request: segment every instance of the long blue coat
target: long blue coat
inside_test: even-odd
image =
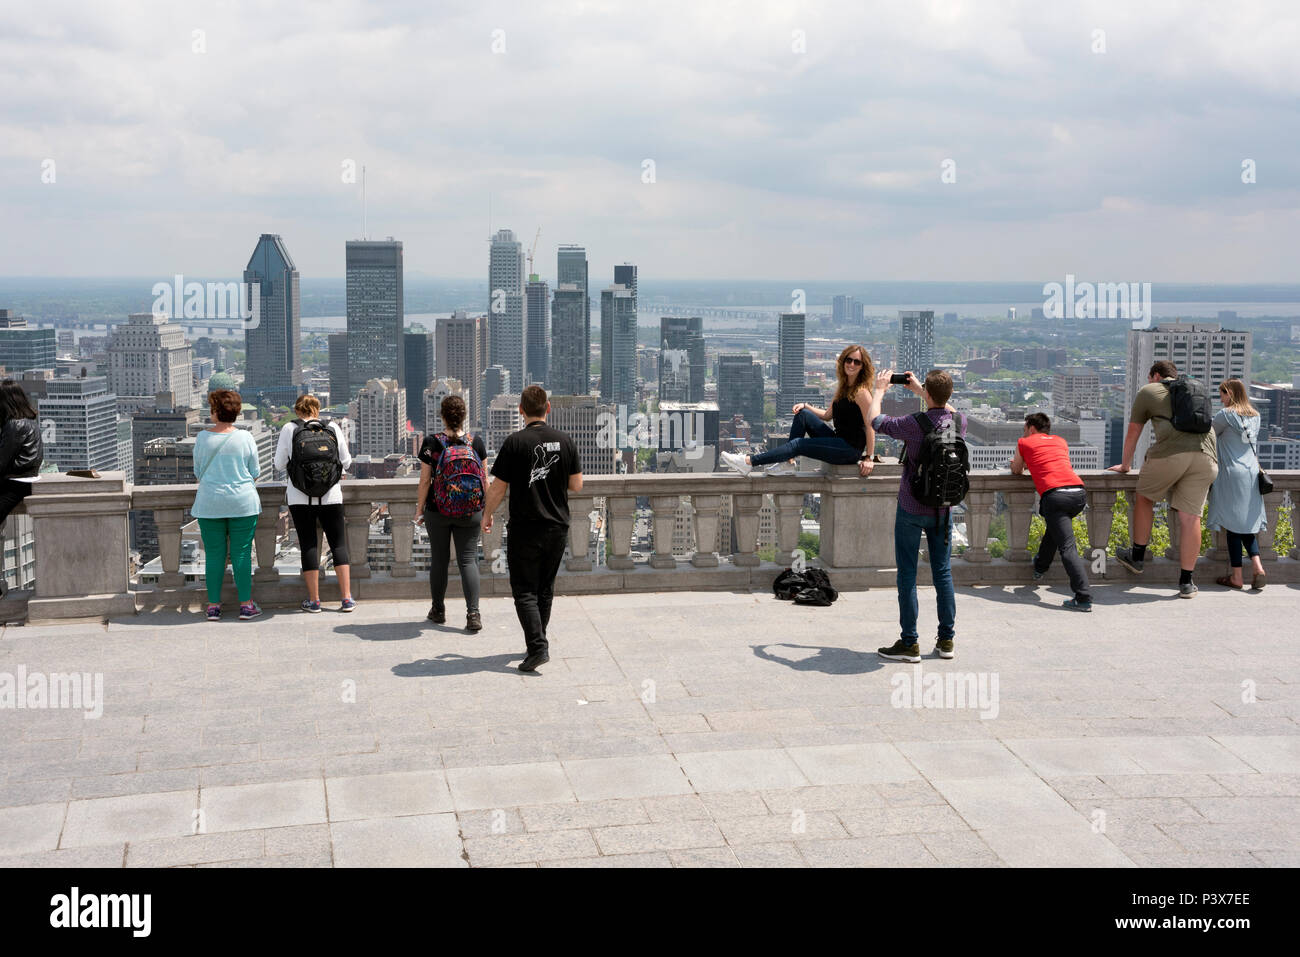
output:
[[[1213,424],[1217,437],[1219,473],[1210,490],[1207,525],[1211,528],[1245,534],[1258,533],[1266,528],[1265,507],[1257,486],[1259,463],[1255,452],[1260,422],[1259,416],[1247,417],[1223,408],[1214,417]]]

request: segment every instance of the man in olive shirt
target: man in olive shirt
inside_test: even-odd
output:
[[[1170,508],[1177,511],[1180,535],[1180,598],[1194,598],[1198,590],[1191,577],[1201,548],[1201,516],[1208,492],[1218,473],[1216,437],[1213,429],[1203,434],[1178,430],[1172,425],[1173,405],[1169,388],[1163,381],[1178,375],[1174,363],[1162,359],[1154,363],[1149,371],[1149,382],[1138,393],[1133,405],[1121,463],[1111,467],[1111,471],[1125,473],[1130,470],[1137,443],[1146,422],[1151,421],[1154,438],[1138,475],[1132,534],[1132,548],[1117,550],[1116,560],[1135,573],[1142,573],[1146,547],[1149,542],[1156,501],[1168,499]]]
[[[484,533],[491,531],[494,513],[509,492],[510,500],[506,537],[506,555],[515,607],[525,634],[527,653],[518,670],[530,673],[549,660],[547,632],[551,611],[554,581],[566,548],[570,520],[567,493],[581,491],[583,482],[577,447],[571,437],[546,424],[550,406],[545,389],[535,384],[523,389],[519,406],[525,427],[505,438],[491,468],[492,481],[487,491],[482,523]]]

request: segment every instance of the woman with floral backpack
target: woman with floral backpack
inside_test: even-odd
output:
[[[424,524],[428,532],[431,550],[430,587],[432,603],[426,618],[438,624],[446,622],[445,597],[448,580],[451,545],[453,541],[467,610],[466,631],[476,632],[482,629],[479,601],[478,551],[485,487],[483,461],[487,456],[482,439],[463,431],[467,411],[464,399],[455,394],[443,399],[440,409],[444,430],[426,437],[417,456],[422,463],[417,496],[416,524]]]

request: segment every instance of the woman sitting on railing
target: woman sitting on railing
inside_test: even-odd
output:
[[[240,606],[239,618],[244,621],[261,615],[261,608],[252,601],[252,546],[261,504],[254,482],[260,471],[257,446],[250,432],[235,427],[242,405],[240,395],[232,390],[222,389],[211,392],[208,397],[213,425],[196,436],[193,460],[198,487],[191,513],[198,520],[205,554],[205,576],[208,599],[207,619],[218,622],[221,612],[221,594],[228,554]]]
[[[767,470],[773,474],[792,474],[793,468],[782,464],[800,455],[833,464],[858,464],[860,474],[865,477],[873,470],[875,435],[870,426],[871,389],[874,382],[874,367],[866,349],[857,345],[850,345],[841,352],[836,367],[838,385],[833,402],[828,409],[819,409],[807,403],[796,403],[792,409],[794,417],[788,442],[773,450],[749,456],[740,453],[724,452],[720,456],[724,464],[747,476],[763,466],[776,466]]]

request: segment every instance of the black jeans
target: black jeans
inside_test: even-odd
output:
[[[289,509],[298,537],[301,556],[301,567],[303,571],[319,570],[319,537],[317,533],[317,522],[325,532],[335,567],[351,564],[347,546],[344,507],[340,504],[330,505],[318,504],[314,505],[290,505]]]
[[[33,491],[33,484],[12,479],[0,479],[0,597],[2,597],[7,589],[3,566],[3,555],[4,534],[7,530],[6,525],[8,515]]]
[[[1071,490],[1052,489],[1042,495],[1040,501],[1040,513],[1045,523],[1045,532],[1033,565],[1035,571],[1045,572],[1050,568],[1055,554],[1059,551],[1077,600],[1081,602],[1091,602],[1092,598],[1085,565],[1077,551],[1072,520],[1083,511],[1086,505],[1086,492],[1082,489]]]
[[[548,648],[547,631],[552,605],[554,581],[563,557],[568,537],[568,526],[548,522],[523,522],[512,520],[507,525],[507,558],[512,592],[518,617],[524,632],[528,655],[547,653]]]
[[[429,580],[432,605],[443,609],[448,579],[452,544],[454,540],[457,561],[467,613],[479,613],[480,577],[478,563],[478,550],[482,510],[462,518],[445,517],[435,509],[426,508],[424,516],[431,552],[431,560]]]

